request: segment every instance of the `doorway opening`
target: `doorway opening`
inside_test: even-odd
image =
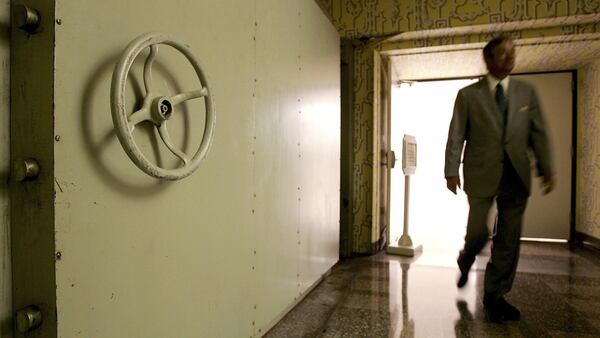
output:
[[[373,101],[368,103],[373,106],[372,143],[372,156],[369,160],[372,166],[371,213],[371,218],[361,218],[362,223],[353,225],[352,229],[371,229],[371,242],[361,240],[363,247],[375,243],[392,243],[397,229],[393,229],[391,234],[384,229],[401,226],[390,223],[389,198],[381,190],[390,191],[388,177],[401,150],[390,147],[391,131],[385,127],[390,126],[391,110],[386,104],[382,91],[391,91],[392,87],[401,82],[421,82],[438,80],[478,78],[487,72],[482,58],[482,49],[490,37],[501,32],[513,36],[517,50],[517,61],[513,74],[571,73],[572,81],[568,90],[572,98],[561,100],[571,106],[570,114],[564,116],[569,119],[572,137],[559,138],[559,143],[569,145],[567,165],[572,171],[560,181],[570,181],[571,191],[567,192],[571,201],[566,209],[569,214],[569,234],[559,241],[568,239],[571,244],[595,243],[597,238],[594,234],[593,217],[596,206],[589,202],[593,192],[593,186],[584,184],[580,167],[585,163],[592,168],[590,157],[583,154],[582,141],[593,139],[593,128],[581,123],[596,110],[593,106],[597,63],[600,52],[600,33],[559,35],[543,35],[547,30],[561,27],[565,24],[553,19],[542,23],[534,32],[537,37],[522,33],[531,29],[531,25],[525,22],[509,27],[499,23],[461,29],[437,29],[420,32],[405,32],[373,44]],[[384,89],[381,85],[381,77],[387,77],[392,85]],[[579,84],[583,90],[576,96],[573,89]],[[581,120],[577,120],[577,113],[581,114]],[[534,186],[538,189],[538,182],[534,181]],[[437,100],[434,96],[426,100]],[[391,204],[402,204],[392,200]],[[595,22],[597,18],[589,18]],[[355,166],[355,174],[359,172]]]
[[[400,153],[404,134],[416,136],[418,145],[418,160],[417,171],[412,177],[409,215],[410,233],[414,243],[423,244],[425,250],[436,253],[456,253],[462,247],[468,211],[467,197],[461,189],[456,196],[447,190],[443,173],[445,149],[449,123],[452,116],[454,103],[458,90],[479,80],[479,78],[427,81],[399,81],[391,90],[392,104],[390,118],[391,148]],[[573,72],[558,72],[552,73],[512,75],[533,85],[536,89],[545,117],[549,136],[552,147],[557,180],[555,191],[543,197],[537,180],[533,180],[532,190],[525,216],[523,232],[523,239],[566,241],[570,239],[571,228],[573,143],[573,86]],[[404,181],[402,170],[392,170],[390,190],[390,239],[393,243],[402,234],[404,211]],[[495,214],[493,207],[487,224],[492,230]],[[450,255],[448,263],[453,264],[454,256]],[[535,166],[532,166],[532,176],[536,177]]]
[[[465,232],[464,227],[468,205],[466,195],[461,190],[456,198],[451,198],[451,193],[445,190],[445,180],[443,176],[444,156],[448,125],[451,117],[454,100],[459,89],[475,81],[470,78],[460,80],[411,82],[401,82],[392,88],[391,127],[391,146],[397,153],[401,153],[402,142],[404,134],[416,136],[418,153],[416,172],[411,179],[409,223],[410,235],[415,243],[424,244],[424,249],[430,251],[456,251],[461,247]],[[390,240],[394,243],[402,235],[404,214],[404,195],[405,183],[402,170],[391,170]]]

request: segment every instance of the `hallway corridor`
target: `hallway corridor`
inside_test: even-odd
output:
[[[521,310],[522,318],[520,322],[509,322],[502,324],[489,323],[486,319],[482,303],[483,274],[488,257],[479,256],[471,271],[467,285],[459,291],[455,285],[458,272],[455,261],[456,253],[428,253],[426,249],[421,256],[410,259],[381,253],[374,256],[343,260],[333,267],[331,273],[297,306],[282,319],[265,337],[501,337],[600,337],[600,254],[579,248],[570,251],[567,244],[524,243],[521,248],[520,262],[514,286],[506,299]]]

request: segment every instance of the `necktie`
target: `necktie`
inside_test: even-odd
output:
[[[498,107],[501,112],[502,112],[504,120],[504,124],[508,123],[507,122],[508,102],[504,93],[504,89],[500,83],[496,86],[495,100]]]

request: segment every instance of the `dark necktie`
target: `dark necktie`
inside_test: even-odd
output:
[[[496,87],[495,100],[497,105],[499,109],[503,115],[504,121],[505,126],[507,122],[508,102],[504,93],[504,89],[500,83],[498,83]]]

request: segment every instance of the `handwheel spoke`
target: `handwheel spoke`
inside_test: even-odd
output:
[[[186,154],[184,153],[178,149],[173,145],[168,132],[166,125],[166,121],[165,121],[158,127],[159,133],[163,141],[169,150],[175,155],[183,161],[184,165],[187,165],[190,161]]]
[[[153,87],[152,72],[152,67],[158,51],[158,45],[152,45],[150,48],[150,53],[146,60],[144,67],[144,82],[146,91],[146,95],[147,95],[152,92]]]
[[[132,114],[128,117],[128,121],[130,125],[130,130],[134,131],[133,130],[137,124],[144,121],[151,120],[151,116],[150,111],[147,106],[145,106],[140,109]]]
[[[200,90],[195,90],[182,93],[174,95],[170,99],[173,105],[176,105],[185,101],[198,98],[203,97],[208,95],[208,90],[205,86]]]

